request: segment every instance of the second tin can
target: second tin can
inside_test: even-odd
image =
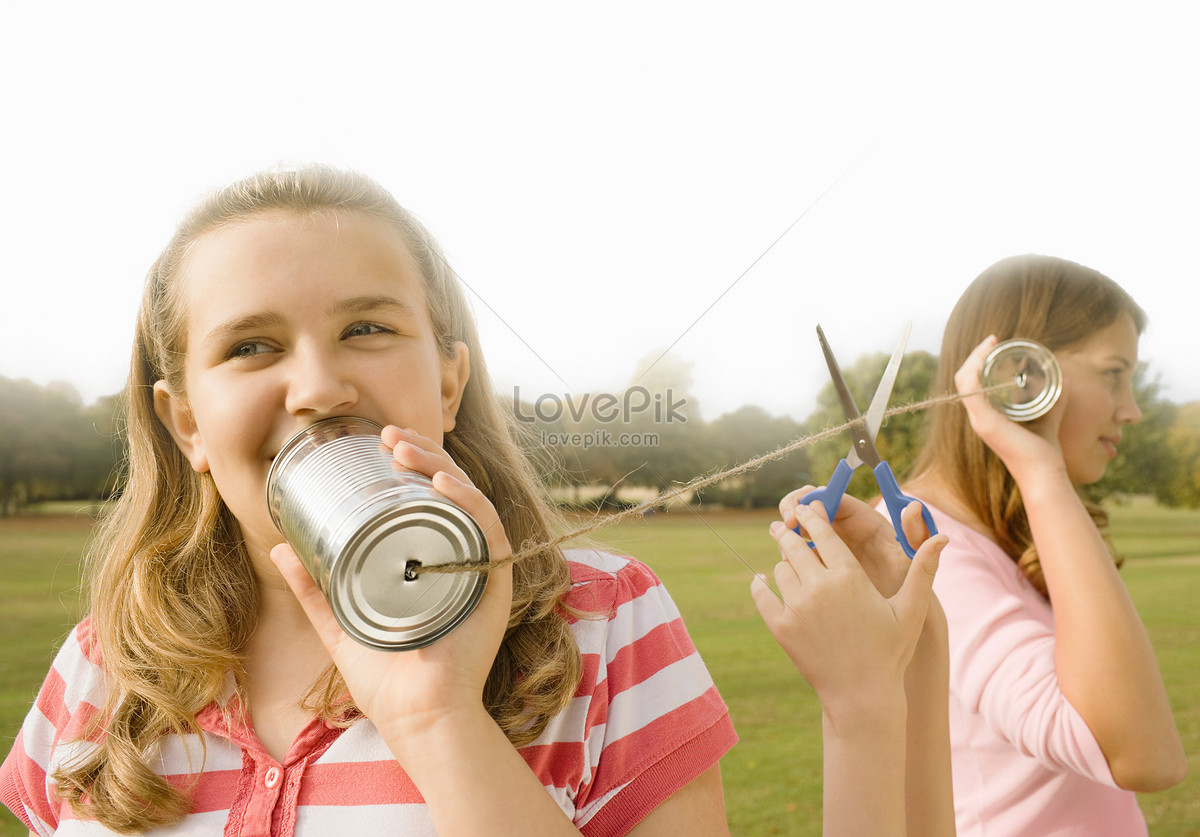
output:
[[[1001,387],[988,395],[994,406],[1015,421],[1030,421],[1046,414],[1058,400],[1062,387],[1061,369],[1053,353],[1046,347],[1032,340],[1013,339],[1001,342],[986,356],[981,373],[981,384],[986,388]]]
[[[433,489],[430,478],[402,468],[382,444],[379,425],[357,417],[337,417],[313,424],[290,439],[273,461],[267,481],[267,503],[273,520],[323,593],[344,632],[366,646],[389,650],[409,650],[429,645],[453,630],[475,609],[487,582],[484,572],[416,573],[418,567],[488,560],[487,543],[478,525],[464,510]]]

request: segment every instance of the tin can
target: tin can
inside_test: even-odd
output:
[[[981,372],[981,383],[984,388],[1001,387],[988,395],[994,406],[1014,421],[1030,421],[1046,414],[1058,400],[1062,389],[1062,373],[1056,358],[1048,348],[1032,340],[1012,339],[1000,343],[986,356]]]
[[[387,650],[410,650],[429,645],[452,631],[473,612],[487,582],[484,572],[416,573],[417,567],[488,560],[487,542],[477,523],[461,508],[433,489],[431,479],[400,467],[380,440],[381,426],[357,417],[336,417],[313,424],[290,439],[273,461],[267,480],[267,501],[272,520],[293,548],[326,599],[344,632],[365,646]]]

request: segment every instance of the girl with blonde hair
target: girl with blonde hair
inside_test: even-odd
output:
[[[1093,269],[1059,258],[1027,254],[1002,260],[985,270],[962,295],[945,326],[936,390],[978,393],[981,367],[998,341],[1017,337],[1037,341],[1052,350],[1062,369],[1062,394],[1050,413],[1025,424],[1010,420],[981,393],[934,408],[925,444],[905,491],[928,504],[940,532],[950,537],[933,588],[947,615],[950,653],[950,713],[954,799],[959,837],[1056,834],[1095,837],[1146,834],[1146,826],[1133,791],[1158,791],[1182,781],[1187,764],[1154,653],[1139,616],[1119,576],[1103,511],[1084,501],[1077,487],[1098,481],[1117,452],[1123,430],[1142,417],[1132,390],[1145,314],[1119,285]]]
[[[490,573],[481,601],[464,624],[430,646],[401,653],[371,650],[349,639],[268,514],[264,488],[273,457],[293,434],[327,417],[358,416],[377,422],[397,464],[431,477],[435,488],[470,514],[485,533],[492,561],[551,538],[554,516],[494,394],[462,288],[425,228],[368,178],[319,166],[259,174],[214,193],[186,217],[149,273],[137,327],[127,398],[128,482],[90,551],[90,613],[65,642],[0,774],[0,797],[35,834],[278,834],[726,834],[718,761],[735,741],[728,714],[667,593],[642,563],[590,550],[552,549]]]

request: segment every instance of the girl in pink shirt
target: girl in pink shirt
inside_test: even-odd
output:
[[[1062,259],[1031,255],[1004,259],[983,272],[960,298],[946,325],[935,391],[977,392],[983,360],[1000,339],[1035,339],[1053,351],[1064,373],[1062,393],[1055,407],[1041,418],[1021,424],[1008,419],[981,394],[934,408],[925,446],[905,491],[929,503],[940,532],[949,535],[934,587],[948,618],[953,785],[958,834],[964,837],[1016,837],[1020,835],[1132,836],[1147,831],[1133,791],[1158,791],[1182,781],[1187,765],[1155,656],[1137,612],[1117,572],[1103,512],[1084,501],[1076,487],[1098,481],[1117,452],[1123,429],[1141,418],[1131,387],[1145,314],[1116,283],[1096,271]]]

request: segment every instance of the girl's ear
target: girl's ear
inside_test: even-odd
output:
[[[455,427],[457,414],[470,373],[469,350],[465,343],[458,341],[455,345],[455,356],[443,360],[442,369],[441,389],[443,409],[443,432],[449,432]]]
[[[159,419],[166,428],[183,454],[196,472],[203,473],[210,470],[203,439],[196,425],[189,407],[183,398],[172,393],[166,382],[161,379],[154,384],[154,409]]]

